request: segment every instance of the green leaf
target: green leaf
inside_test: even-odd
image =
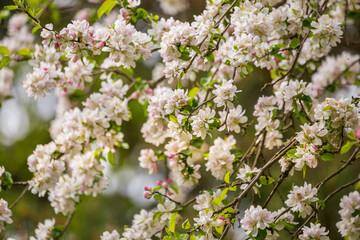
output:
[[[194,45],[190,45],[191,49],[193,49],[196,53],[201,54],[201,53],[200,49],[196,46]]]
[[[223,232],[223,230],[224,226],[220,226],[222,227],[215,227],[215,230],[220,234],[224,233]]]
[[[258,240],[264,240],[266,238],[267,234],[267,230],[265,229],[260,229],[258,232],[258,233],[255,239]]]
[[[178,123],[177,119],[174,115],[170,115],[169,118],[169,120],[173,122]]]
[[[176,193],[178,194],[179,192],[178,188],[175,186],[170,186],[170,190],[171,189]]]
[[[224,181],[229,184],[230,180],[230,172],[227,172],[224,177]]]
[[[286,155],[290,158],[291,158],[295,159],[299,157],[297,155],[296,157],[297,150],[295,149],[289,149],[291,150],[287,151]]]
[[[169,228],[170,232],[173,232],[174,234],[175,230],[176,222],[176,218],[178,214],[178,212],[176,212],[172,214],[171,217],[170,221],[169,222]]]
[[[162,214],[163,216],[163,212],[155,212],[153,215],[153,220],[155,220],[161,216]]]
[[[351,148],[356,142],[347,141],[345,145],[342,146],[341,151],[341,155],[342,155],[348,152]]]
[[[38,26],[35,26],[32,30],[32,34],[35,34],[37,30],[38,30],[42,27]]]
[[[7,5],[9,6],[5,6],[4,9],[9,10],[14,10],[18,9],[18,6],[14,5]]]
[[[106,0],[101,6],[98,10],[97,15],[100,20],[101,16],[105,13],[108,14],[112,9],[113,8],[116,6],[117,2],[114,0]]]
[[[0,55],[9,55],[10,53],[10,52],[7,47],[3,46],[0,46]]]
[[[183,224],[182,223],[182,228],[185,229],[189,229],[191,227],[190,223],[188,219],[187,218]]]
[[[259,179],[260,183],[263,185],[268,185],[273,183],[274,181],[275,180],[271,177],[267,176],[261,176]]]
[[[321,154],[321,159],[325,161],[330,161],[334,160],[334,155],[331,153],[326,153],[322,155]]]
[[[152,188],[152,192],[154,192],[162,188],[161,186],[156,186],[158,187]]]
[[[64,228],[63,226],[58,226],[60,225],[53,227],[50,234],[51,238],[56,239],[58,239],[61,235]]]
[[[353,130],[348,133],[347,134],[348,138],[352,140],[356,140],[354,131]]]
[[[220,206],[222,200],[220,199],[222,198],[217,198],[219,197],[215,198],[210,202],[213,204],[217,206]]]
[[[212,51],[208,51],[205,56],[208,61],[213,63],[215,59],[214,53]]]
[[[18,50],[18,51],[17,53],[22,56],[24,57],[31,58],[31,53],[30,49],[25,48]]]
[[[9,63],[11,59],[9,56],[5,56],[1,59],[0,64],[0,69],[2,69],[4,67],[8,66],[8,62]]]
[[[180,59],[184,61],[189,61],[191,58],[190,54],[187,52],[182,52],[179,58]]]
[[[195,87],[191,89],[188,94],[188,97],[191,98],[195,97],[199,91],[199,88],[197,87]]]
[[[294,38],[294,40],[293,38],[290,44],[290,47],[294,49],[298,47],[300,44],[300,40],[298,38]]]
[[[324,201],[319,199],[318,201],[317,199],[317,203],[321,206],[322,209],[325,208],[325,202]]]
[[[177,88],[178,89],[182,89],[182,85],[181,76],[178,81]],[[184,73],[184,72],[183,71],[183,73]],[[183,76],[183,75],[182,74],[182,76]]]
[[[36,9],[34,13],[36,15],[34,16],[38,16],[43,10],[44,9],[39,8],[37,9]]]
[[[109,151],[107,155],[107,158],[110,164],[112,165],[116,164],[115,163],[114,159],[115,161],[114,153],[110,151]]]

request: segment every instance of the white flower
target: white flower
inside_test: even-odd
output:
[[[244,184],[241,184],[241,189],[245,189],[248,185],[247,183],[250,183],[252,179],[252,178],[256,176],[260,170],[257,168],[251,169],[248,165],[244,164],[244,167],[243,167],[239,169],[239,173],[236,178],[241,180]],[[258,191],[258,189],[261,185],[257,183],[252,188],[254,191],[256,195]]]
[[[228,106],[226,107],[233,108],[233,106],[232,102],[235,96],[235,93],[240,91],[236,91],[237,89],[235,85],[233,85],[233,80],[228,80],[230,81],[224,80],[223,80],[221,85],[215,84],[215,87],[216,89],[212,91],[215,96],[214,102],[217,104],[217,107]]]
[[[156,162],[158,161],[158,157],[156,156],[154,151],[151,149],[144,149],[140,151],[140,155],[138,159],[142,168],[146,168],[149,169],[149,173],[152,174],[157,172],[157,166]]]
[[[215,111],[208,107],[204,108],[206,109],[200,109],[198,113],[194,116],[191,117],[192,122],[191,125],[193,132],[194,135],[203,139],[205,139],[206,136],[209,128],[210,126],[208,125],[214,122],[213,118],[215,117]]]
[[[235,156],[229,151],[233,148],[231,147],[236,144],[236,142],[235,138],[231,135],[225,139],[219,138],[215,139],[214,144],[214,145],[210,147],[208,160],[205,165],[207,171],[211,170],[211,173],[214,177],[218,179],[222,179],[224,177],[225,173],[229,171],[231,172],[233,171],[232,166],[233,160],[234,162]]]
[[[114,229],[111,233],[107,231],[103,233],[102,237],[101,235],[101,240],[119,240],[120,238],[120,237],[119,233],[115,230]]]
[[[11,210],[8,208],[8,204],[4,199],[0,199],[0,232],[5,229],[4,226],[5,223],[10,224],[13,222],[11,218],[12,214]]]
[[[203,210],[202,209],[199,213],[199,217],[198,218],[194,218],[194,220],[197,224],[201,226],[204,225],[205,225],[212,222],[213,221],[212,218],[213,213],[212,211],[208,211],[207,213]]]
[[[37,228],[35,231],[36,237],[30,237],[30,240],[52,240],[51,233],[54,227],[55,223],[55,219],[47,219],[43,222],[45,223],[39,223]]]
[[[331,239],[327,236],[328,232],[325,227],[321,227],[321,225],[320,223],[316,224],[310,223],[310,228],[306,226],[302,228],[302,232],[303,231],[301,235],[299,235],[299,239],[302,240],[327,240]]]
[[[271,212],[266,209],[262,209],[261,206],[257,206],[256,208],[252,205],[250,208],[245,211],[245,215],[242,220],[241,218],[240,224],[241,222],[241,227],[244,229],[247,234],[251,234],[254,237],[256,237],[259,229],[263,230],[271,225],[268,225],[274,221],[274,217],[273,217]]]
[[[241,125],[247,122],[248,119],[247,116],[243,116],[245,115],[245,110],[243,110],[241,105],[239,105],[235,108],[229,109],[229,112],[223,111],[219,113],[220,115],[222,124],[226,124],[221,128],[219,129],[220,131],[226,128],[229,130],[227,131],[234,131],[235,133],[239,133],[241,129]]]
[[[311,203],[315,202],[319,199],[316,196],[317,192],[317,188],[312,188],[311,184],[308,184],[305,182],[304,186],[300,187],[298,186],[294,186],[293,190],[291,190],[287,197],[289,198],[285,201],[285,202],[288,207],[291,207],[291,210],[295,212],[299,212],[303,218],[304,218],[312,212]]]
[[[360,215],[355,213],[360,210],[360,194],[358,191],[354,191],[345,196],[342,197],[340,203],[341,210],[339,212],[341,219],[340,221],[336,223],[336,225],[342,237],[346,237],[350,240],[354,240],[359,239],[360,235]]]

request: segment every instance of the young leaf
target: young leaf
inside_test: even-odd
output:
[[[347,141],[345,145],[342,146],[341,151],[341,155],[342,155],[348,152],[351,148],[356,142]]]
[[[229,184],[230,180],[230,172],[227,172],[224,177],[224,181]]]
[[[294,49],[298,47],[300,43],[300,40],[298,38],[294,38],[294,40],[293,38],[290,44],[290,47]]]
[[[191,98],[195,97],[199,91],[199,88],[197,87],[195,87],[191,89],[188,94],[188,97]]]
[[[0,46],[0,55],[9,55],[10,53],[10,52],[7,47],[3,46]]]
[[[171,217],[171,218],[169,222],[169,228],[170,232],[174,232],[173,233],[175,232],[176,218],[178,214],[177,212],[176,212],[172,214]]]
[[[3,7],[7,10],[14,10],[19,8],[15,5],[10,5]]]
[[[321,159],[325,161],[330,161],[334,160],[334,155],[330,153],[326,153],[322,155],[321,154]]]
[[[108,160],[111,165],[114,165],[115,163],[114,159],[115,159],[113,152],[109,151],[107,157]]]
[[[185,229],[189,229],[191,226],[188,219],[187,218],[183,224],[182,223],[182,228]]]
[[[117,4],[115,0],[106,0],[101,6],[98,10],[97,15],[99,19],[100,19],[103,14],[106,13],[108,14],[116,5]]]

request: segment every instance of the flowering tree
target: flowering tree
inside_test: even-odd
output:
[[[97,1],[97,20],[89,24],[89,10],[83,10],[64,28],[55,30],[51,23],[43,24],[39,19],[52,3],[43,8],[31,8],[25,0],[13,0],[14,4],[6,6],[0,17],[7,19],[9,11],[14,11],[8,22],[7,33],[0,42],[0,93],[2,101],[10,97],[14,68],[20,62],[25,61],[33,67],[22,84],[28,96],[37,100],[54,91],[58,99],[57,114],[49,129],[52,139],[48,144],[37,146],[26,162],[33,178],[14,183],[11,173],[0,167],[1,191],[10,191],[14,184],[24,185],[24,190],[17,200],[9,205],[4,199],[0,199],[0,219],[1,231],[12,222],[12,209],[28,190],[40,197],[47,197],[55,213],[69,216],[64,225],[56,224],[54,219],[47,219],[39,224],[32,239],[59,239],[63,236],[82,197],[90,195],[94,197],[105,190],[109,181],[104,174],[104,162],[114,163],[115,153],[118,148],[128,148],[121,127],[124,121],[131,121],[132,110],[128,103],[135,101],[141,103],[145,118],[140,132],[144,140],[150,147],[139,151],[139,165],[151,174],[162,171],[163,179],[144,187],[144,198],[157,200],[158,206],[135,215],[131,226],[104,232],[100,239],[105,240],[127,239],[200,240],[230,238],[232,228],[239,226],[246,234],[245,239],[313,239],[328,240],[328,227],[319,220],[319,213],[333,211],[327,207],[327,201],[346,188],[356,187],[352,192],[342,197],[337,210],[340,216],[336,226],[341,236],[350,240],[360,239],[360,192],[356,190],[360,177],[357,172],[354,176],[346,176],[347,182],[329,192],[323,192],[323,186],[343,173],[348,168],[357,164],[360,148],[360,106],[357,87],[360,83],[360,55],[339,49],[336,55],[331,52],[343,39],[348,49],[357,44],[350,41],[347,28],[357,25],[360,15],[360,2],[356,0],[260,0],[207,0],[205,9],[190,22],[184,22],[171,18],[161,18],[139,7],[141,0],[115,0]],[[245,82],[256,69],[266,69],[273,80],[257,91],[267,90],[269,95],[260,97],[253,109],[245,109],[238,97],[248,90],[238,88],[240,80]],[[150,80],[139,78],[135,67],[139,62],[152,58],[157,53],[161,55]],[[184,0],[159,0],[164,13],[173,14],[186,10],[189,5]],[[334,171],[329,171],[318,183],[311,180],[306,169],[326,168],[338,161],[342,165]],[[247,149],[241,149],[237,143],[250,133],[252,140]],[[205,189],[198,181],[206,175],[215,184]],[[146,33],[137,29],[139,23],[149,25]],[[270,204],[279,193],[282,200],[270,208]],[[284,182],[290,182],[294,186],[278,191]],[[95,83],[101,81],[101,86],[95,88]],[[297,175],[301,175],[301,181],[295,181]],[[42,40],[34,41],[39,34]]]

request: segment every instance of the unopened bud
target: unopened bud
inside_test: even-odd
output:
[[[162,181],[161,180],[157,180],[156,184],[159,186],[163,185],[162,184]]]
[[[147,191],[143,193],[144,198],[149,199],[151,198],[151,194]]]
[[[356,139],[360,139],[360,127],[356,129],[355,132],[355,137]]]

